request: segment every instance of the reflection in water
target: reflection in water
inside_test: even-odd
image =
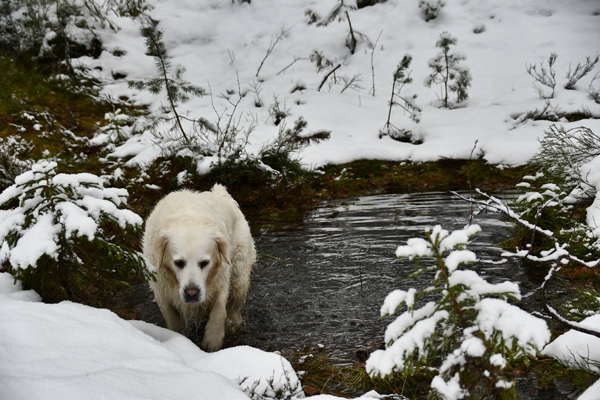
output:
[[[424,235],[424,230],[440,223],[447,231],[462,228],[469,222],[470,205],[447,193],[433,193],[372,196],[324,204],[309,215],[301,226],[277,226],[254,234],[260,258],[252,277],[252,287],[247,302],[250,331],[245,333],[250,345],[264,349],[284,351],[324,345],[332,362],[342,364],[356,361],[355,352],[362,348],[374,348],[382,343],[385,329],[392,319],[381,320],[379,311],[386,295],[394,289],[420,288],[429,284],[429,280],[406,280],[414,270],[414,262],[394,257],[396,248],[410,238]],[[496,245],[510,237],[509,222],[501,214],[482,214],[474,220],[483,230],[470,247],[482,259],[499,260],[501,251]],[[494,283],[509,279],[521,283],[521,293],[527,298],[524,308],[537,308],[535,290],[540,282],[531,282],[516,260],[500,265],[476,265],[472,267],[485,278]]]

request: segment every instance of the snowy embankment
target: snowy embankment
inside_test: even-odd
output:
[[[309,24],[308,9],[323,18],[337,1],[298,0],[293,2],[258,0],[249,4],[216,0],[150,0],[155,8],[148,12],[162,30],[168,54],[173,65],[186,67],[183,79],[212,93],[180,105],[180,114],[192,119],[203,117],[215,123],[219,114],[230,113],[240,90],[245,96],[235,111],[244,127],[257,122],[247,151],[254,154],[279,131],[268,112],[276,97],[282,109],[288,109],[287,125],[302,115],[308,123],[308,131],[331,130],[331,139],[303,150],[302,159],[309,166],[346,162],[362,158],[427,161],[442,157],[469,158],[477,140],[474,156],[482,156],[493,164],[525,164],[538,148],[537,140],[553,121],[524,119],[526,112],[546,107],[533,85],[540,85],[527,72],[527,66],[545,64],[552,52],[559,54],[555,64],[556,87],[550,108],[570,113],[588,109],[592,116],[600,117],[600,108],[586,92],[596,71],[581,79],[572,90],[565,89],[567,71],[599,51],[597,37],[600,32],[600,5],[591,1],[498,1],[489,0],[445,1],[436,18],[426,23],[416,0],[392,0],[349,12],[353,28],[358,34],[357,50],[352,55],[346,44],[349,22],[335,20],[327,25]],[[80,62],[90,67],[106,85],[102,93],[113,98],[126,95],[134,103],[150,105],[152,111],[167,103],[164,93],[153,95],[127,88],[127,80],[156,77],[155,60],[147,55],[138,20],[115,19],[122,30],[117,33],[99,29],[105,50],[98,59],[80,58]],[[457,38],[456,52],[467,57],[462,65],[469,69],[473,78],[467,100],[450,108],[440,108],[440,85],[427,88],[423,83],[431,72],[427,62],[440,51],[434,45],[444,31]],[[420,123],[415,123],[397,107],[392,111],[392,123],[400,128],[411,130],[414,137],[423,141],[422,145],[396,142],[388,137],[379,139],[379,131],[386,121],[395,68],[406,53],[412,55],[411,76],[414,82],[401,89],[405,96],[417,95],[415,103],[423,109]],[[149,132],[134,136],[113,155],[132,156],[131,164],[151,161],[159,153]],[[310,58],[317,52],[340,67],[322,89],[317,90],[329,68],[319,71]],[[595,131],[600,131],[600,121],[593,119],[570,123],[564,118],[558,122],[568,128],[583,124]],[[356,84],[343,91],[343,78],[360,77]],[[115,81],[114,76],[126,76]]]
[[[72,399],[171,399],[194,398],[222,400],[247,399],[251,389],[257,394],[273,394],[272,390],[293,390],[295,397],[304,397],[296,374],[287,360],[279,355],[246,346],[225,349],[215,353],[205,353],[184,336],[142,321],[125,321],[110,311],[68,302],[56,304],[43,304],[35,292],[21,290],[20,284],[14,284],[12,276],[0,272],[0,382],[0,398],[13,400],[38,398],[67,400]],[[334,396],[314,396],[323,400]],[[365,395],[364,399],[379,397]]]

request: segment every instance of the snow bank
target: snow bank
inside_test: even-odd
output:
[[[595,337],[575,330],[569,330],[550,343],[543,349],[542,354],[556,359],[570,368],[577,369],[586,369],[596,374],[600,373],[600,338]],[[598,380],[581,395],[577,400],[600,400],[600,380]],[[580,324],[593,329],[600,330],[600,313],[586,318]]]
[[[204,352],[182,335],[141,321],[125,321],[110,311],[68,302],[46,304],[39,302],[39,296],[31,291],[23,291],[8,273],[0,273],[0,388],[0,398],[13,400],[38,398],[67,400],[72,399],[178,399],[182,398],[223,399],[248,399],[242,389],[248,388],[258,381],[257,393],[267,388],[267,379],[272,379],[275,389],[298,383],[298,378],[288,361],[278,355],[245,346],[237,347],[210,354]]]
[[[331,139],[303,150],[302,157],[307,165],[318,166],[328,163],[342,163],[361,158],[426,161],[442,157],[469,158],[477,140],[476,154],[493,163],[518,164],[526,163],[538,148],[538,140],[552,121],[522,121],[524,113],[546,107],[533,87],[534,81],[526,72],[526,65],[544,62],[553,51],[559,54],[555,66],[557,79],[556,94],[551,104],[567,112],[577,112],[584,105],[594,114],[600,114],[600,106],[593,102],[585,91],[594,73],[582,79],[572,91],[564,89],[567,68],[597,53],[598,4],[592,1],[572,3],[560,1],[513,0],[501,2],[493,0],[446,1],[436,19],[426,22],[416,0],[391,0],[369,7],[349,12],[353,28],[362,35],[354,54],[346,47],[347,21],[334,21],[326,26],[309,25],[305,12],[309,8],[323,18],[335,6],[335,1],[298,0],[293,2],[262,0],[245,3],[210,0],[149,0],[155,7],[150,13],[164,32],[164,41],[173,66],[185,66],[183,79],[208,89],[209,83],[213,95],[193,99],[179,107],[180,114],[190,118],[204,117],[214,122],[237,98],[238,84],[245,95],[237,110],[243,121],[253,118],[259,123],[250,140],[249,152],[255,153],[278,133],[269,114],[269,107],[275,95],[283,108],[289,109],[288,125],[302,115],[308,123],[308,131],[331,130]],[[154,60],[147,55],[138,21],[115,19],[122,31],[99,30],[105,51],[96,60],[85,56],[76,62],[86,65],[105,83],[103,94],[117,98],[124,95],[137,104],[149,105],[153,111],[167,103],[164,93],[155,95],[135,91],[127,86],[127,80],[144,79],[156,76]],[[426,64],[439,51],[434,45],[444,30],[459,40],[454,49],[468,58],[460,64],[469,69],[473,78],[468,100],[452,110],[439,108],[440,86],[425,87],[423,83],[431,71]],[[417,94],[416,104],[423,109],[420,123],[416,124],[396,106],[392,113],[392,123],[400,128],[411,130],[414,136],[423,140],[422,146],[397,142],[387,137],[379,140],[379,131],[386,121],[393,73],[405,53],[412,55],[412,82],[401,91],[408,97]],[[115,150],[114,156],[133,156],[131,164],[147,163],[161,154],[149,132],[135,135],[124,145]],[[359,87],[342,91],[341,80],[317,90],[328,69],[320,72],[309,59],[314,50],[341,66],[337,73],[338,78],[360,76]],[[586,120],[586,127],[599,132],[600,120]],[[288,30],[266,58],[267,52],[281,30]],[[580,125],[563,120],[559,122],[567,128]],[[255,97],[262,99],[263,107],[255,107]],[[300,81],[306,89],[293,91]],[[117,73],[127,77],[119,80],[112,78]]]

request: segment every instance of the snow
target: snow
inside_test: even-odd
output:
[[[57,304],[43,304],[35,291],[23,291],[20,282],[15,282],[11,275],[0,272],[0,382],[0,398],[14,400],[40,398],[48,400],[93,399],[151,400],[194,398],[222,400],[249,399],[245,392],[252,388],[259,394],[288,390],[292,398],[304,398],[297,375],[287,360],[279,355],[246,346],[233,347],[213,353],[205,353],[186,337],[172,331],[141,321],[125,321],[110,311],[65,301]],[[364,400],[385,398],[373,391],[356,398]],[[317,395],[310,398],[318,400],[341,399],[331,395]]]
[[[466,394],[461,387],[459,382],[460,378],[458,372],[447,382],[443,380],[440,376],[437,376],[432,380],[431,387],[437,391],[446,400],[453,400],[460,399],[464,398]]]
[[[586,362],[592,360],[600,361],[600,338],[595,337],[575,330],[570,330],[563,334],[551,343],[547,345],[542,354],[556,359],[568,366],[574,368],[580,368],[587,365],[590,370],[596,373],[600,372],[600,365]],[[600,330],[600,313],[586,318],[579,325],[590,328]]]
[[[399,306],[404,303],[408,308],[413,307],[415,299],[416,289],[411,288],[407,291],[397,289],[393,291],[387,295],[381,308],[381,312],[380,313],[382,317],[389,315],[393,315],[396,311]]]
[[[43,398],[48,399],[156,399],[180,398],[227,399],[248,399],[242,390],[258,382],[257,389],[261,392],[267,388],[267,379],[272,378],[276,389],[289,382],[292,387],[299,381],[288,361],[276,354],[244,346],[232,348],[210,354],[204,352],[182,335],[141,321],[125,321],[112,312],[65,301],[58,304],[43,304],[34,292],[20,290],[19,284],[14,285],[12,275],[0,273],[0,355],[0,398],[17,399]]]
[[[255,115],[258,126],[250,139],[250,152],[255,152],[278,131],[267,114],[274,95],[291,111],[290,122],[302,115],[308,122],[310,131],[325,129],[333,131],[331,140],[307,148],[301,155],[306,165],[317,166],[330,162],[341,163],[361,158],[426,161],[443,157],[468,158],[477,140],[476,152],[492,163],[523,164],[536,152],[539,139],[551,121],[531,121],[518,124],[516,118],[546,104],[533,89],[533,78],[526,73],[526,65],[543,63],[552,52],[558,52],[556,96],[551,102],[567,112],[580,110],[583,104],[594,114],[600,114],[600,106],[593,102],[585,91],[594,73],[584,77],[572,91],[564,89],[568,67],[598,52],[595,39],[598,32],[598,4],[589,0],[570,4],[558,0],[551,0],[541,3],[533,0],[496,2],[491,0],[446,1],[435,20],[425,22],[415,0],[392,0],[359,10],[349,10],[353,28],[370,39],[359,38],[356,52],[352,56],[345,44],[348,31],[347,21],[334,21],[325,26],[307,23],[306,10],[310,9],[325,17],[336,1],[301,0],[283,3],[276,0],[265,0],[236,4],[215,0],[150,0],[155,7],[149,14],[158,21],[173,65],[186,67],[183,79],[212,91],[213,95],[193,99],[180,106],[180,113],[189,117],[217,120],[212,101],[219,113],[232,106],[220,95],[228,90],[237,91],[238,76],[242,91],[247,92],[258,82],[264,106],[257,109],[251,92],[243,99],[237,111],[242,115]],[[112,18],[121,28],[120,32],[100,31],[105,50],[97,60],[85,56],[77,61],[92,68],[107,85],[102,92],[115,98],[125,95],[138,104],[144,104],[156,111],[165,101],[164,94],[154,95],[129,90],[125,81],[156,76],[154,60],[146,55],[138,21]],[[439,52],[435,45],[443,31],[458,39],[455,51],[468,57],[461,64],[469,69],[473,78],[468,100],[451,110],[438,107],[439,87],[426,88],[422,83],[430,72],[426,63]],[[412,83],[402,90],[407,97],[417,94],[416,104],[423,108],[421,123],[416,124],[397,108],[393,110],[392,121],[396,126],[410,130],[425,142],[418,146],[377,136],[386,121],[393,71],[405,53],[412,54]],[[362,75],[361,89],[341,91],[340,84],[317,89],[327,70],[319,73],[308,58],[315,49],[341,65],[339,76]],[[151,134],[136,135],[114,152],[116,156],[133,155],[132,164],[149,162],[161,152],[151,145]],[[585,124],[594,131],[600,128],[599,120],[586,120]],[[265,59],[268,50],[282,30],[287,31]],[[113,73],[128,75],[125,80],[114,80]],[[307,89],[291,93],[300,81]],[[483,33],[473,33],[473,26],[485,26]],[[114,49],[124,50],[126,55],[113,56]],[[567,128],[582,124],[559,121]],[[381,32],[377,47],[370,47]],[[374,74],[375,97],[371,94]],[[298,62],[280,72],[297,58]]]
[[[459,265],[463,263],[472,263],[478,260],[476,254],[471,251],[467,250],[457,250],[452,252],[447,256],[445,260],[445,264],[448,268],[448,272],[450,273],[454,272]]]
[[[490,298],[484,298],[475,307],[478,309],[477,324],[486,337],[490,338],[495,331],[501,332],[504,337],[510,337],[514,338],[519,346],[525,348],[530,355],[535,356],[537,349],[541,349],[550,341],[550,332],[544,320],[537,318],[515,306],[498,299]]]
[[[597,374],[600,372],[600,338],[582,333],[574,330],[569,330],[547,345],[541,353],[553,358],[571,368],[588,370]],[[600,400],[600,380],[598,380],[585,391],[577,400]],[[600,314],[589,316],[579,324],[592,329],[600,330]]]
[[[32,227],[22,230],[22,235],[15,247],[11,250],[9,259],[12,266],[19,268],[26,268],[31,265],[36,265],[37,259],[46,254],[54,258],[58,250],[57,237],[61,227],[53,223],[51,214],[40,215],[37,221]]]
[[[434,302],[430,302],[413,313],[405,312],[386,328],[385,339],[387,346],[386,350],[377,350],[372,353],[366,363],[366,369],[369,374],[385,376],[396,370],[402,370],[404,363],[403,357],[412,353],[419,349],[423,349],[425,339],[434,333],[438,322],[448,318],[448,312],[444,311],[435,311],[436,306]]]
[[[450,274],[448,278],[450,286],[462,285],[467,288],[466,293],[471,297],[477,299],[482,295],[493,294],[507,293],[516,300],[520,300],[521,297],[518,284],[510,281],[505,281],[500,283],[494,284],[489,283],[474,271],[470,270],[456,270]]]

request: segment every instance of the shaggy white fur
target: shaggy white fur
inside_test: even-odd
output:
[[[156,279],[149,282],[157,302],[169,329],[182,333],[186,332],[192,321],[198,321],[208,313],[208,319],[201,347],[208,351],[215,351],[221,348],[225,333],[225,324],[228,318],[235,329],[242,323],[241,308],[247,296],[251,270],[256,258],[256,252],[248,224],[237,203],[222,185],[216,184],[211,191],[197,192],[186,190],[171,193],[160,201],[147,219],[143,243],[143,256],[156,267]]]

